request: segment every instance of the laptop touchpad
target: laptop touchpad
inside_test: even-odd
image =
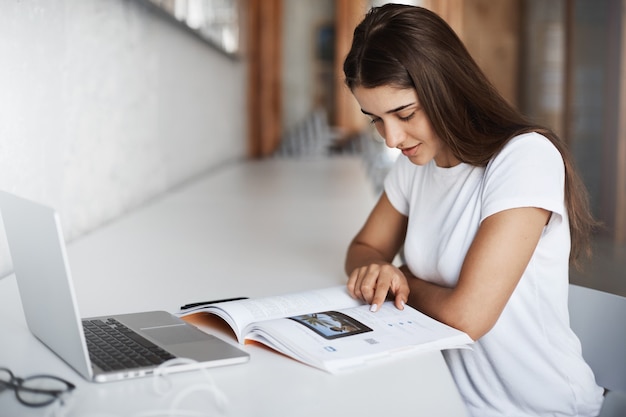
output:
[[[195,328],[188,325],[179,325],[177,326],[168,326],[141,330],[144,334],[163,344],[169,345],[201,341],[205,341],[213,337]]]

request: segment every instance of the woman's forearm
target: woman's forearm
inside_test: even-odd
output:
[[[450,326],[465,332],[474,340],[480,338],[491,326],[486,327],[475,317],[471,313],[467,305],[463,302],[464,298],[459,296],[455,288],[447,287],[430,282],[416,277],[411,273],[406,265],[399,268],[406,276],[410,290],[408,298],[408,304],[425,314],[437,320]]]

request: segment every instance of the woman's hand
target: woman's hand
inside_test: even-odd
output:
[[[348,280],[347,287],[350,294],[355,298],[360,299],[371,305],[370,311],[376,312],[390,293],[394,296],[394,303],[397,308],[402,310],[408,299],[410,290],[406,277],[400,269],[389,263],[372,263],[365,266],[355,268],[350,275]]]

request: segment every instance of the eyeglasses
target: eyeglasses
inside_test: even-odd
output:
[[[42,407],[51,404],[64,394],[70,392],[75,389],[75,385],[58,377],[50,375],[36,375],[26,378],[15,377],[13,373],[7,368],[0,367],[0,392],[8,388],[14,389],[17,400],[22,404],[31,407]]]

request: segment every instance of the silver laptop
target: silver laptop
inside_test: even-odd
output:
[[[160,364],[172,358],[186,358],[190,360],[168,361],[175,365],[167,366],[167,372],[185,371],[206,367],[227,365],[245,362],[249,359],[249,355],[234,345],[206,333],[167,312],[157,311],[81,319],[78,310],[67,257],[65,243],[58,214],[52,208],[0,191],[0,211],[2,216],[26,320],[30,331],[55,353],[88,380],[103,382],[152,375]],[[108,341],[130,355],[132,360],[120,357],[123,353],[109,352]]]

